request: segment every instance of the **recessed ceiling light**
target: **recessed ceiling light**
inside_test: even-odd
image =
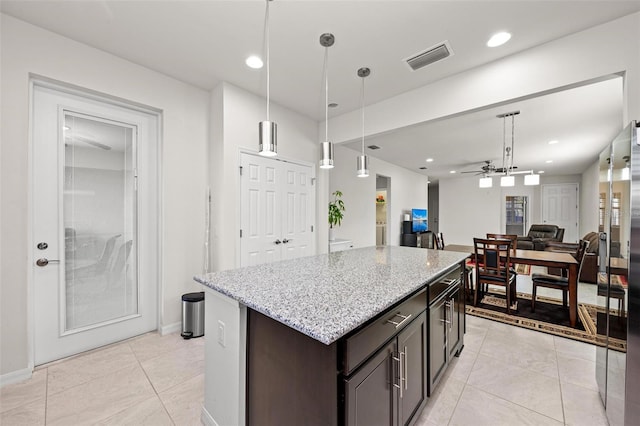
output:
[[[334,108],[338,107],[339,104],[334,102],[330,103],[328,105],[329,108]]]
[[[428,158],[424,161],[428,162],[432,162],[435,160],[432,158]]]
[[[507,42],[511,38],[511,34],[507,32],[500,32],[495,34],[491,37],[487,43],[488,48],[489,47],[496,47],[501,45]]]
[[[455,170],[452,170],[448,173],[453,174],[457,173],[456,172]]]
[[[263,67],[263,62],[261,58],[255,55],[252,55],[247,58],[245,62],[248,67],[255,69],[259,69]]]
[[[553,144],[557,144],[560,142],[557,140],[552,140],[547,143],[551,145]]]
[[[553,160],[546,160],[546,163],[553,163]]]
[[[542,174],[546,172],[544,170],[540,170],[539,169],[538,174]]]

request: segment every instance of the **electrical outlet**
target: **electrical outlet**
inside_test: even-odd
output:
[[[225,323],[219,320],[218,323],[218,342],[222,347],[226,347],[225,338]]]

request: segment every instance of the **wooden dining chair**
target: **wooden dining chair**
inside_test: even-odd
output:
[[[535,306],[537,287],[541,287],[552,288],[562,290],[563,307],[567,307],[568,289],[568,277],[562,276],[534,273],[532,276],[532,282],[533,288],[532,288],[531,311],[535,313]],[[579,278],[585,254],[590,242],[585,240],[581,240],[578,246],[577,252],[573,255],[579,263],[578,276]]]
[[[512,299],[514,298],[516,277],[512,272],[510,266],[511,248],[512,240],[504,239],[488,239],[474,238],[474,250],[476,262],[476,274],[474,297],[474,305],[477,306],[484,292],[485,285],[497,285],[505,287],[506,299],[507,306],[505,307],[508,315],[511,311]]]

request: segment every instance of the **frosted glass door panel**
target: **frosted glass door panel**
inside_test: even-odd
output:
[[[138,314],[138,292],[136,244],[135,128],[130,126],[78,114],[66,113],[64,119],[64,177],[63,210],[65,261],[64,298],[61,312],[64,312],[65,332],[97,325]]]

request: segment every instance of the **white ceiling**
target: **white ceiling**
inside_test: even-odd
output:
[[[372,104],[448,76],[640,10],[640,1],[402,1],[337,1],[277,0],[270,3],[271,51],[271,100],[320,121],[324,118],[322,71],[324,52],[318,41],[320,34],[331,31],[336,37],[336,44],[329,49],[329,101],[340,105],[330,111],[331,117],[360,108],[360,79],[356,74],[358,67],[367,66],[373,71],[366,83],[366,104]],[[249,69],[244,63],[246,56],[262,51],[265,1],[92,1],[31,1],[1,0],[0,11],[207,90],[227,81],[253,93],[265,95],[265,71]],[[411,157],[418,159],[427,155],[438,158],[439,166],[458,169],[469,163],[501,157],[502,127],[495,114],[511,110],[511,106],[401,131],[396,138],[405,141],[397,150],[383,149],[371,154],[414,170],[419,166]],[[560,105],[571,93],[566,93],[549,105],[535,102],[521,105],[522,114],[516,118],[516,166],[526,167],[525,137],[537,141],[552,137],[564,140],[555,150],[566,150],[593,139],[610,138],[621,126],[621,98],[600,102],[590,111],[579,111]],[[414,72],[402,61],[408,57],[446,40],[455,54],[440,62]],[[497,48],[487,48],[485,44],[490,35],[500,30],[510,31],[513,35],[511,42]],[[415,154],[407,141],[428,142],[429,150]],[[391,143],[382,136],[367,142],[383,146]],[[461,141],[471,143],[475,150],[457,148],[455,144]],[[425,172],[436,179],[438,171],[435,164]],[[578,160],[585,155],[582,149],[572,153]],[[588,122],[577,119],[587,115],[593,118]],[[552,136],[541,131],[556,129]],[[605,108],[617,103],[615,111]],[[555,114],[548,114],[555,105]]]

